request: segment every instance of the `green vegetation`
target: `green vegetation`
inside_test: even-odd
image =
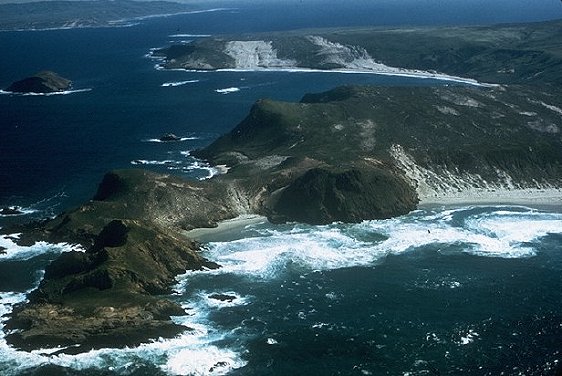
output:
[[[136,1],[126,0],[112,1],[108,0],[92,1],[44,1],[14,4],[0,4],[0,30],[30,30],[58,28],[116,26],[126,23],[126,19],[131,19],[157,15],[164,15],[191,11],[193,7],[173,2],[161,1]]]
[[[474,27],[455,27],[396,29],[386,30],[378,29],[344,30],[321,34],[330,40],[339,43],[360,46],[376,59],[388,65],[414,69],[433,70],[459,76],[473,78],[483,82],[511,84],[526,84],[551,83],[562,84],[562,21],[552,21],[539,23]]]

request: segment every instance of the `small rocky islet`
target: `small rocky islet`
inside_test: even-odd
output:
[[[14,82],[5,90],[8,92],[25,94],[26,93],[31,93],[46,94],[50,93],[63,92],[71,89],[72,85],[72,81],[62,77],[56,73],[51,71],[41,71],[29,77]]]
[[[343,86],[323,93],[307,94],[297,103],[263,100],[256,102],[245,119],[230,132],[192,155],[228,169],[228,173],[203,181],[186,180],[177,176],[138,169],[118,170],[106,173],[93,199],[54,218],[1,230],[5,233],[20,233],[19,244],[32,244],[37,241],[76,243],[76,250],[63,254],[49,265],[38,288],[29,295],[29,302],[15,308],[6,323],[8,343],[20,349],[29,350],[46,347],[69,346],[64,352],[82,352],[94,348],[132,345],[159,337],[171,337],[188,329],[172,322],[170,316],[186,314],[168,295],[176,275],[186,271],[220,268],[199,254],[200,244],[185,237],[185,230],[215,226],[221,221],[246,214],[261,214],[276,223],[295,221],[316,224],[390,218],[415,210],[421,198],[449,191],[562,187],[562,95],[558,85],[545,83],[546,77],[541,75],[541,85],[504,84],[500,86],[380,87]],[[236,297],[214,294],[208,298],[227,302]]]

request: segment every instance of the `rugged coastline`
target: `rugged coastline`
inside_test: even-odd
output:
[[[61,352],[81,352],[100,347],[132,345],[162,336],[171,337],[189,329],[173,322],[171,317],[185,314],[185,310],[169,298],[175,275],[186,271],[221,267],[200,256],[200,244],[188,238],[191,230],[216,227],[221,222],[243,216],[259,215],[277,223],[294,221],[321,224],[391,218],[413,211],[419,205],[478,195],[500,195],[505,199],[530,192],[542,192],[559,203],[562,196],[562,98],[556,75],[536,75],[536,85],[520,85],[527,75],[513,76],[513,83],[489,86],[395,87],[344,86],[322,93],[306,94],[300,102],[283,102],[264,99],[255,103],[247,117],[231,131],[192,155],[223,168],[226,173],[205,181],[190,181],[174,176],[137,169],[112,171],[106,174],[93,199],[54,218],[14,228],[1,229],[3,233],[21,233],[16,242],[27,245],[39,241],[75,243],[81,247],[61,256],[49,266],[39,287],[29,295],[29,302],[16,308],[6,323],[8,344],[23,350],[62,346]],[[557,63],[538,69],[544,73]],[[482,73],[475,73],[478,79],[487,77]],[[444,63],[439,71],[449,71]]]
[[[200,182],[139,170],[123,170],[107,173],[91,201],[54,219],[20,229],[20,242],[30,244],[38,240],[81,244],[87,251],[66,253],[50,265],[38,290],[29,296],[30,303],[16,309],[6,327],[19,330],[7,337],[9,342],[22,349],[74,344],[70,351],[83,351],[92,347],[106,345],[116,336],[125,336],[124,344],[146,340],[157,335],[174,335],[186,329],[170,321],[169,315],[182,315],[182,309],[165,299],[175,275],[187,269],[219,267],[201,258],[198,244],[188,240],[182,232],[196,228],[215,227],[219,222],[242,215],[259,214],[274,222],[296,221],[318,224],[388,218],[409,212],[432,196],[436,200],[475,188],[483,192],[524,192],[529,189],[550,191],[562,197],[562,141],[559,128],[562,104],[554,88],[547,91],[514,86],[487,88],[451,87],[382,88],[378,87],[343,87],[324,93],[306,95],[299,104],[264,100],[256,103],[247,118],[229,133],[194,154],[215,164],[228,166],[228,173]],[[50,323],[65,321],[64,328]],[[80,310],[93,304],[99,308]]]

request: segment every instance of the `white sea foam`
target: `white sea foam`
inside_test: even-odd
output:
[[[466,333],[462,333],[461,332],[459,340],[455,343],[457,343],[457,345],[467,345],[474,342],[480,335],[475,331],[473,329],[469,329]]]
[[[238,352],[209,344],[213,340],[217,340],[217,336],[205,330],[200,330],[196,328],[170,340],[161,339],[132,348],[117,349],[105,348],[75,355],[60,354],[52,355],[62,348],[46,349],[30,352],[19,351],[7,346],[5,340],[0,339],[0,355],[3,359],[0,364],[4,376],[15,376],[25,370],[48,364],[56,365],[80,371],[90,368],[102,370],[109,370],[117,373],[130,372],[140,364],[148,362],[157,366],[170,375],[223,375],[246,364]]]
[[[213,35],[207,34],[173,34],[168,36],[168,37],[173,38],[203,38],[210,37]]]
[[[107,348],[95,350],[75,355],[57,354],[63,347],[41,349],[30,352],[18,351],[8,346],[4,338],[5,334],[0,332],[0,373],[7,376],[15,376],[28,369],[32,369],[42,365],[50,364],[64,367],[79,371],[90,368],[113,371],[118,374],[132,372],[138,365],[149,362],[171,375],[224,375],[247,364],[237,349],[222,347],[215,343],[224,339],[228,332],[222,332],[209,326],[207,316],[214,309],[221,306],[213,306],[212,300],[201,292],[189,305],[189,315],[173,317],[174,321],[189,328],[183,334],[171,339],[158,339],[134,348],[119,349]],[[25,301],[25,294],[0,293],[0,315],[9,314],[15,304]],[[244,304],[248,299],[231,292],[227,293],[237,297],[233,304]]]
[[[200,82],[200,80],[196,80],[189,80],[173,82],[167,82],[160,85],[163,87],[175,87],[182,86],[187,84]]]
[[[191,136],[189,137],[180,137],[179,139],[172,141],[164,141],[160,139],[154,138],[147,139],[143,140],[143,142],[162,143],[177,142],[181,142],[193,140],[198,140],[201,138],[199,137]]]
[[[173,160],[164,160],[158,161],[160,160],[134,160],[130,162],[132,163],[130,164],[137,165],[160,165],[171,166],[181,164],[181,162]]]
[[[111,370],[118,373],[131,372],[136,365],[148,362],[173,375],[222,375],[247,364],[241,355],[247,350],[220,345],[232,333],[213,326],[209,316],[213,312],[235,306],[251,304],[254,297],[245,296],[229,290],[206,290],[189,292],[193,275],[230,273],[261,279],[277,278],[289,265],[309,271],[334,269],[352,266],[368,266],[381,261],[387,255],[393,253],[412,252],[429,245],[436,247],[454,245],[454,252],[464,252],[479,256],[510,257],[529,257],[536,253],[532,243],[549,234],[562,234],[562,214],[541,212],[530,208],[505,206],[492,208],[472,207],[443,210],[419,210],[406,216],[389,220],[368,221],[358,224],[336,224],[325,226],[292,225],[272,226],[254,225],[244,230],[261,236],[228,242],[209,243],[206,256],[222,265],[220,269],[185,273],[179,277],[175,289],[179,295],[190,295],[184,306],[188,314],[172,318],[175,322],[190,328],[180,336],[167,340],[160,339],[133,348],[96,350],[77,355],[56,354],[57,349],[44,349],[29,353],[16,351],[6,345],[4,334],[0,335],[0,369],[8,376],[16,375],[28,369],[47,364],[53,364],[77,370],[92,368]],[[462,328],[450,339],[459,346],[468,346],[481,337],[474,329]],[[0,315],[9,313],[15,303],[25,301],[25,294],[1,293]],[[434,287],[454,289],[463,285],[460,281],[450,278],[441,280],[442,285]],[[337,300],[338,296],[333,292],[326,292],[326,299]],[[428,333],[427,341],[440,341],[436,334]],[[270,345],[276,345],[277,341],[273,336],[263,340]],[[313,328],[320,328],[326,324],[314,323]],[[213,294],[227,295],[223,300]],[[301,311],[298,315],[305,317],[307,312]]]
[[[214,91],[220,94],[229,94],[233,93],[238,92],[242,89],[238,87],[231,87],[222,89],[217,89]]]
[[[452,245],[456,251],[479,256],[509,258],[533,257],[537,251],[533,243],[550,234],[562,234],[562,214],[548,214],[525,208],[501,209],[484,214],[471,214],[472,207],[435,213],[423,211],[417,211],[408,216],[386,220],[374,220],[352,225],[337,224],[313,227],[298,225],[286,230],[270,229],[259,230],[261,236],[241,239],[229,242],[209,243],[207,256],[224,267],[207,273],[234,273],[268,279],[276,276],[290,264],[295,264],[310,270],[325,270],[357,266],[372,265],[388,255],[410,252],[429,246],[449,252]],[[455,224],[452,218],[469,214],[467,219]],[[452,287],[459,287],[454,282]]]
[[[37,212],[39,210],[30,207],[24,208],[26,207],[14,206],[10,206],[6,208],[15,210],[15,214],[3,214],[1,208],[0,211],[0,217],[5,217],[20,216],[32,214]]]
[[[12,307],[17,304],[24,302],[26,299],[26,293],[6,292],[0,292],[0,323],[5,321],[7,319],[6,315],[12,312]]]
[[[156,166],[170,170],[178,171],[195,175],[195,177],[200,180],[206,180],[218,175],[226,173],[228,169],[221,165],[217,166],[211,166],[206,162],[196,159],[190,157],[190,151],[181,151],[180,154],[184,157],[190,159],[181,159],[175,160],[171,159],[161,160],[153,160],[137,159],[130,162],[132,165],[141,166]],[[154,139],[145,141],[149,142],[162,142],[158,140]],[[183,141],[187,139],[198,139],[196,138],[182,138],[178,141]]]
[[[63,91],[59,91],[47,93],[36,93],[32,92],[24,93],[19,93],[1,90],[0,89],[0,94],[8,95],[23,96],[46,96],[67,95],[88,92],[92,90],[91,88],[86,88],[84,89],[69,90]]]
[[[0,255],[0,261],[7,260],[27,260],[42,254],[51,254],[56,255],[64,252],[75,251],[85,251],[80,245],[73,245],[66,243],[59,243],[55,244],[44,242],[45,241],[37,242],[31,246],[19,246],[14,240],[18,240],[19,234],[11,234],[9,235],[4,235],[0,236],[0,247],[5,248],[3,252]]]
[[[217,175],[221,174],[222,170],[218,168],[211,166],[207,163],[199,160],[195,160],[195,161],[191,163],[187,166],[181,168],[186,172],[190,172],[196,170],[200,170],[206,172],[205,176],[199,178],[199,180],[204,180],[209,179]]]

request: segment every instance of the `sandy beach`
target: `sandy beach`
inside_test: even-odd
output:
[[[217,227],[209,228],[198,228],[184,232],[185,236],[203,243],[215,241],[220,241],[233,240],[240,237],[239,235],[240,231],[248,226],[265,223],[268,222],[266,217],[255,215],[242,215],[235,218],[220,222]]]
[[[464,190],[457,192],[437,193],[433,195],[420,195],[419,207],[441,205],[446,206],[475,205],[498,204],[511,204],[535,207],[554,207],[562,209],[562,189],[553,188],[537,189],[513,189],[500,188],[491,190],[481,189]]]

